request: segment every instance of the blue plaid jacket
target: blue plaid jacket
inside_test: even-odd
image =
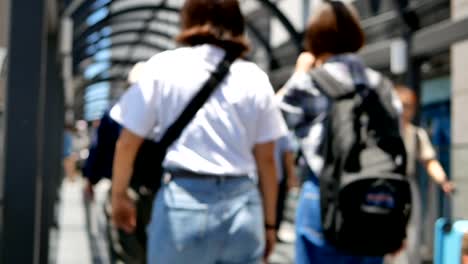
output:
[[[319,88],[308,73],[295,73],[289,80],[284,87],[284,91],[280,97],[280,107],[284,115],[286,121],[290,129],[293,130],[298,140],[303,160],[315,175],[319,176],[323,167],[324,161],[320,150],[324,141],[324,123],[328,116],[328,112],[330,105],[330,101],[328,97],[321,93]],[[361,84],[366,85],[371,88],[376,86],[380,81],[382,77],[380,74],[367,68],[357,56],[352,54],[346,54],[333,57],[326,62],[323,66],[335,79],[346,84],[352,84],[356,85]]]

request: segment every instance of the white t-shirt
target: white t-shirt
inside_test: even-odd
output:
[[[190,124],[186,127],[181,136],[170,148],[164,162],[165,167],[185,169],[200,173],[223,174],[253,174],[256,170],[255,162],[252,151],[255,144],[273,141],[286,134],[287,129],[275,100],[273,91],[267,75],[253,63],[237,59],[230,68],[230,72],[203,107],[199,110]],[[188,103],[209,77],[224,56],[224,50],[210,45],[203,45],[167,51],[156,55],[147,62],[144,72],[137,83],[129,89],[111,111],[111,117],[132,132],[142,137],[159,140],[168,127],[174,122]]]

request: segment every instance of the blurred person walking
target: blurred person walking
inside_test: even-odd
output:
[[[288,135],[283,136],[276,141],[275,152],[276,167],[278,178],[278,195],[276,224],[277,224],[276,228],[278,232],[282,223],[284,218],[284,213],[288,192],[295,188],[299,187],[299,181],[296,172],[295,160],[297,149],[296,142],[293,134],[288,132]],[[281,238],[278,233],[277,237],[281,242]]]
[[[141,264],[146,264],[146,244],[147,240],[146,229],[150,217],[154,195],[153,191],[147,186],[131,186],[127,190],[138,213],[135,228],[131,233],[127,232],[117,227],[112,223],[111,218],[112,213],[111,204],[110,189],[108,199],[103,202],[102,206],[107,222],[107,241],[109,245],[109,253],[112,263]],[[85,197],[93,199],[94,195],[94,188],[101,180],[106,179],[112,180],[112,169],[116,143],[122,129],[121,125],[110,117],[110,111],[106,111],[98,122],[96,122],[97,127],[92,135],[91,144],[88,157],[83,168],[83,175],[86,179],[85,192]],[[139,62],[133,66],[128,76],[127,81],[129,85],[135,84],[137,80],[144,70],[145,63]]]
[[[241,264],[260,263],[268,257],[275,243],[277,184],[274,155],[275,141],[286,133],[286,127],[275,102],[273,90],[266,74],[255,65],[240,58],[249,48],[245,36],[244,19],[237,0],[186,0],[181,12],[182,32],[176,40],[188,46],[158,54],[148,61],[145,73],[112,110],[110,115],[124,127],[117,144],[114,164],[112,194],[113,220],[120,227],[131,233],[135,225],[135,210],[126,192],[137,152],[146,137],[157,141],[183,110],[185,106],[226,56],[236,55],[238,59],[234,61],[227,75],[174,144],[169,148],[163,164],[165,169],[163,184],[155,199],[151,222],[148,229],[148,263],[237,263]],[[147,177],[157,177],[149,171]]]
[[[63,164],[65,174],[65,178],[70,181],[75,181],[78,176],[77,165],[78,155],[75,151],[74,146],[74,141],[76,130],[74,126],[70,124],[65,126],[63,137],[64,137]]]
[[[356,54],[364,44],[365,39],[356,11],[349,6],[339,1],[327,1],[316,9],[306,30],[306,52],[302,53],[297,60],[295,72],[280,92],[281,106],[288,124],[299,138],[301,153],[306,162],[310,173],[303,186],[299,200],[296,219],[296,264],[328,263],[341,264],[382,263],[384,252],[376,253],[376,246],[380,246],[392,237],[392,250],[397,251],[404,239],[405,227],[409,213],[407,209],[410,197],[408,184],[403,175],[405,151],[400,134],[397,108],[401,106],[396,94],[392,93],[393,87],[382,75],[366,67]],[[393,185],[391,177],[397,177],[403,193],[393,194],[386,184]],[[377,178],[372,180],[372,186],[359,178],[365,169]],[[393,224],[377,224],[386,222],[385,217],[377,216],[380,211],[385,216],[398,216],[400,221]],[[373,139],[378,136],[389,141],[381,142],[387,149],[375,144]],[[349,195],[338,202],[335,198],[346,193],[344,187],[351,188]],[[340,152],[344,144],[351,145],[349,155]],[[379,178],[379,170],[388,171],[391,178]],[[390,159],[390,148],[394,148],[395,158]],[[358,189],[351,186],[353,182],[365,187]],[[383,163],[369,164],[380,158]],[[347,129],[349,133],[337,134]],[[374,147],[368,152],[364,152],[369,147]],[[372,256],[367,256],[366,252],[372,252]],[[340,182],[347,180],[347,186]]]
[[[420,190],[417,181],[416,169],[417,161],[421,163],[428,174],[442,189],[446,193],[452,193],[454,189],[453,183],[449,181],[443,168],[437,159],[436,153],[425,130],[412,124],[416,113],[417,97],[414,91],[403,85],[396,85],[396,91],[403,105],[402,121],[403,125],[403,137],[408,157],[407,172],[411,185],[413,209],[407,233],[408,235],[406,249],[393,258],[391,258],[385,263],[405,264],[403,263],[413,264],[417,264],[421,263],[420,249],[421,243],[422,227],[423,223],[422,218],[422,206]]]

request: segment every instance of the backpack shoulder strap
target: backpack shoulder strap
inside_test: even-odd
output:
[[[390,113],[394,118],[398,118],[398,120],[400,115],[395,105],[394,100],[397,100],[397,96],[394,91],[394,86],[392,82],[387,78],[385,76],[381,75],[381,80],[380,80],[378,85],[374,87],[386,111]]]
[[[322,67],[311,70],[309,73],[311,77],[313,82],[316,82],[318,89],[328,97],[335,100],[343,99],[352,96],[356,93],[356,89],[352,86],[348,86],[338,81],[326,70]]]

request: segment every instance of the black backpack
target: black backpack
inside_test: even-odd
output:
[[[384,77],[377,87],[370,88],[365,85],[347,86],[335,80],[326,70],[320,68],[311,71],[312,80],[321,92],[330,98],[331,104],[328,117],[325,123],[325,141],[323,145],[324,168],[319,178],[320,186],[321,214],[324,237],[334,246],[353,255],[372,256],[381,256],[399,250],[406,237],[406,227],[411,213],[411,198],[410,187],[406,174],[406,151],[400,134],[399,115],[392,103],[392,83]]]

